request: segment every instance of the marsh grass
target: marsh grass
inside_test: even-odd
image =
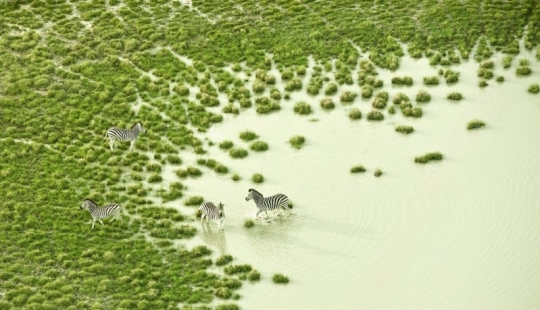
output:
[[[439,161],[443,159],[443,155],[441,153],[437,152],[432,152],[434,153],[428,153],[422,156],[415,157],[414,162],[424,164],[429,162],[430,161]]]
[[[357,120],[361,119],[362,115],[361,111],[357,108],[354,108],[350,110],[348,115],[351,120]]]
[[[361,173],[366,172],[366,170],[364,166],[362,165],[356,165],[358,166],[353,166],[350,170],[351,173]]]
[[[253,220],[249,219],[248,219],[244,221],[244,227],[246,228],[250,228],[254,226],[255,225]]]
[[[380,169],[376,169],[374,173],[375,178],[376,177],[380,177],[383,173]]]
[[[274,274],[272,277],[272,281],[277,284],[285,284],[289,283],[289,278],[286,276],[282,274]]]
[[[458,101],[463,99],[463,95],[462,97],[461,93],[457,92],[452,92],[447,95],[447,99],[451,100]]]
[[[371,121],[380,121],[384,120],[384,116],[380,111],[372,110],[367,115],[367,119]]]
[[[268,150],[268,145],[266,142],[262,141],[255,141],[250,145],[250,149],[257,152],[262,152]]]
[[[239,136],[242,140],[247,141],[245,142],[251,141],[259,137],[257,134],[251,131],[246,130],[246,131],[241,132]]]
[[[539,84],[531,84],[528,89],[528,92],[534,94],[536,94],[540,92],[540,88]]]
[[[253,183],[260,184],[258,183],[263,183],[264,181],[264,177],[263,175],[259,173],[254,173],[256,174],[253,174],[251,179]]]
[[[294,107],[294,111],[296,114],[305,115],[311,114],[312,112],[311,106],[306,102],[305,101],[301,101],[297,103],[296,103]]]
[[[430,101],[431,100],[431,96],[427,91],[423,90],[419,90],[416,95],[416,101],[420,103],[425,103]]]
[[[320,101],[320,106],[325,110],[331,110],[335,108],[335,105],[333,100],[331,99],[333,98],[325,98]]]

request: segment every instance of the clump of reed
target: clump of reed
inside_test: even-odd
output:
[[[467,129],[470,130],[481,128],[485,126],[485,123],[483,121],[479,120],[471,120],[467,125]]]
[[[250,141],[251,141],[259,137],[256,133],[255,133],[251,131],[248,130],[241,132],[239,136],[240,138],[241,139],[247,142]]]
[[[409,86],[413,85],[413,81],[412,77],[405,76],[403,77],[394,77],[391,79],[391,83],[395,85],[404,85]]]
[[[531,93],[536,94],[540,92],[540,88],[539,84],[531,84],[528,89],[528,92]]]
[[[232,148],[231,150],[230,148],[229,155],[233,158],[244,158],[248,156],[248,151],[242,148]]]
[[[416,95],[416,101],[422,103],[428,102],[431,100],[431,96],[427,91],[423,90],[419,90],[417,94]]]
[[[229,263],[233,260],[233,257],[230,255],[226,254],[221,256],[216,259],[216,265],[219,266],[223,266]]]
[[[432,76],[428,77],[424,77],[423,80],[425,85],[438,85],[439,83],[439,77],[437,76]]]
[[[233,145],[234,145],[232,141],[228,140],[226,140],[222,141],[219,145],[219,148],[226,150],[227,150],[233,147]]]
[[[259,173],[256,173],[252,175],[252,179],[251,177],[252,182],[257,183],[263,183],[264,181],[264,177],[263,175]]]
[[[388,100],[388,93],[385,91],[379,91],[379,92],[375,94],[375,97],[372,104],[372,107],[378,109],[383,109],[386,107]]]
[[[424,164],[429,162],[430,161],[439,161],[443,159],[443,155],[439,152],[431,152],[433,153],[428,153],[424,155],[416,157],[415,156],[414,162]]]
[[[350,91],[346,91],[340,95],[340,101],[343,103],[348,103],[353,102],[357,95],[356,93]]]
[[[406,134],[409,134],[413,132],[414,130],[415,129],[411,126],[403,125],[399,125],[395,127],[395,131],[398,132]]]
[[[408,96],[406,94],[402,93],[399,93],[394,96],[393,101],[394,104],[398,105],[402,103],[410,102],[410,100]]]
[[[289,278],[282,274],[274,274],[272,278],[273,282],[277,284],[285,284],[289,282]]]
[[[380,170],[379,168],[375,170],[374,175],[375,177],[379,177],[383,174],[382,171],[383,170]]]
[[[202,196],[192,196],[184,200],[184,205],[189,206],[198,206],[202,204],[204,200]]]
[[[250,228],[254,226],[255,224],[253,220],[249,219],[248,219],[244,221],[244,227],[246,228]]]
[[[257,152],[262,152],[268,150],[268,148],[269,148],[267,143],[263,141],[256,141],[250,145],[250,149]]]

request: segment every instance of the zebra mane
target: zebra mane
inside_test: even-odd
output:
[[[262,194],[258,191],[252,188],[247,191],[249,192],[253,191],[262,196]]]
[[[99,205],[92,200],[87,198],[86,197],[85,201],[89,201],[95,205],[97,206]]]
[[[139,124],[141,124],[142,127],[142,123],[140,122],[135,123],[133,126],[132,125],[130,129],[132,129]]]

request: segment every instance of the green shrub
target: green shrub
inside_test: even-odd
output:
[[[522,76],[530,75],[532,72],[532,70],[527,66],[519,66],[516,70],[516,74]]]
[[[384,119],[384,115],[381,112],[373,110],[367,114],[367,119],[373,121],[381,121]]]
[[[300,149],[303,145],[305,143],[305,139],[303,136],[297,135],[295,136],[293,136],[289,141],[291,145],[292,146],[297,149]]]
[[[240,175],[236,173],[232,175],[231,179],[234,181],[238,181],[242,178],[239,176]]]
[[[225,274],[230,275],[236,274],[239,273],[246,273],[251,271],[252,269],[252,267],[251,266],[247,264],[242,264],[244,265],[230,265],[225,267],[224,270]]]
[[[383,174],[381,170],[380,169],[376,169],[374,173],[374,174],[375,177],[379,177]]]
[[[439,77],[435,76],[430,76],[432,77],[424,77],[423,80],[425,85],[438,85],[439,83]]]
[[[346,103],[353,102],[357,95],[357,94],[354,93],[349,91],[345,91],[345,92],[341,94],[340,99],[340,101]]]
[[[259,281],[261,277],[260,273],[258,271],[254,270],[253,270],[248,273],[247,277],[249,281]]]
[[[395,127],[395,131],[402,133],[408,134],[413,132],[414,130],[415,129],[411,126],[403,125],[399,125]]]
[[[268,145],[266,142],[260,141],[255,141],[255,142],[251,144],[250,149],[257,152],[260,152],[268,150]]]
[[[150,183],[157,183],[162,181],[162,177],[161,175],[157,173],[154,173],[149,176],[148,181]]]
[[[229,140],[226,140],[224,141],[219,144],[219,148],[228,150],[229,149],[233,146],[233,142]]]
[[[349,118],[352,120],[356,120],[361,119],[362,115],[361,111],[357,108],[354,108],[350,110],[349,114]]]
[[[294,112],[298,114],[303,115],[311,114],[312,112],[311,106],[307,103],[304,101],[303,101],[296,103],[296,105],[294,107]]]
[[[461,94],[461,93],[456,92],[452,92],[447,95],[447,99],[457,101],[461,100],[463,98]]]
[[[255,132],[247,131],[247,130],[240,133],[240,138],[245,141],[251,141],[259,137],[258,136]]]
[[[289,282],[289,278],[284,275],[280,274],[274,274],[272,278],[273,282],[277,284],[285,284]]]
[[[248,151],[244,149],[240,148],[233,148],[229,151],[229,155],[233,158],[243,158],[247,157],[248,153]]]
[[[358,166],[353,166],[350,170],[351,173],[362,173],[366,171],[366,170],[363,165],[356,165]]]
[[[325,89],[325,94],[328,95],[332,95],[336,93],[338,88],[336,83],[332,82],[333,83],[329,83]]]
[[[184,205],[189,206],[198,206],[202,204],[204,200],[203,201],[203,197],[199,196],[191,196],[184,201]]]
[[[402,109],[402,112],[404,116],[409,117],[419,118],[420,117],[423,115],[423,112],[421,108],[417,106],[413,107],[406,107]]]
[[[409,97],[405,94],[403,93],[399,93],[394,96],[393,101],[394,104],[399,104],[403,103],[410,102],[410,101]]]
[[[428,153],[422,156],[417,157],[416,156],[414,161],[417,163],[423,163],[421,164],[427,163],[430,161],[439,161],[443,159],[443,155],[441,153],[437,152],[432,152],[434,153]]]
[[[254,226],[254,221],[250,219],[248,219],[244,221],[244,227],[249,228],[250,228]]]
[[[485,123],[483,121],[479,120],[472,120],[474,121],[470,121],[467,125],[467,129],[469,130],[481,128],[485,126]]]
[[[262,183],[264,182],[264,178],[262,174],[256,173],[252,175],[252,181],[255,183]]]
[[[417,93],[416,97],[416,101],[419,102],[429,102],[431,100],[431,96],[430,95],[427,91],[423,90],[421,90]]]
[[[539,84],[533,84],[529,86],[528,91],[530,93],[531,93],[535,94],[540,92],[540,88]]]
[[[320,103],[321,107],[326,110],[330,110],[335,108],[335,105],[332,99],[330,98],[325,98],[320,101]]]
[[[230,255],[226,255],[228,254],[220,256],[216,260],[216,265],[218,266],[222,266],[227,264],[233,260],[233,257]]]

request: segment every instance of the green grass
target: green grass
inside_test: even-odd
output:
[[[272,277],[272,281],[277,284],[285,284],[289,283],[289,278],[286,276],[282,274],[274,274]]]
[[[416,101],[420,103],[425,103],[430,101],[431,100],[431,96],[427,91],[423,90],[419,90],[417,94],[416,95]]]
[[[367,119],[373,121],[380,121],[384,120],[384,115],[380,112],[375,110],[371,110],[367,115]]]
[[[536,94],[540,92],[540,88],[539,84],[531,84],[528,89],[528,92],[534,94]]]
[[[267,143],[263,141],[255,141],[250,145],[250,149],[257,152],[262,152],[268,150],[268,148],[269,148]]]
[[[303,115],[307,115],[312,113],[312,109],[310,105],[306,102],[305,101],[301,101],[297,103],[296,103],[294,107],[294,112],[297,114]]]
[[[297,135],[290,138],[289,142],[293,148],[300,149],[304,144],[306,140],[305,137],[298,135]]]
[[[424,155],[416,157],[415,156],[414,162],[424,164],[429,162],[430,161],[439,161],[443,159],[443,155],[441,153],[437,152],[431,152],[433,153],[428,153]]]
[[[362,115],[361,111],[357,108],[354,108],[350,110],[348,115],[351,120],[357,120],[361,119]]]
[[[478,129],[484,127],[485,127],[485,123],[483,121],[479,120],[471,120],[467,125],[467,129],[469,130]]]
[[[248,155],[248,151],[244,149],[240,148],[232,148],[231,150],[230,148],[229,155],[233,158],[238,158],[238,159],[247,157]]]
[[[245,220],[244,223],[244,227],[249,228],[253,227],[255,225],[253,220],[247,219],[249,220]]]
[[[258,138],[259,136],[255,133],[251,131],[246,130],[246,131],[241,132],[240,135],[239,135],[242,140],[247,141],[251,141]]]
[[[456,101],[462,100],[463,98],[462,94],[458,92],[452,92],[447,95],[447,99],[451,100]]]
[[[380,177],[383,173],[382,170],[378,169],[376,169],[374,173],[375,178],[376,177]]]
[[[335,108],[335,104],[333,100],[330,98],[325,98],[320,101],[320,106],[325,110],[331,110]]]
[[[260,184],[258,183],[263,183],[264,181],[264,176],[262,174],[256,173],[254,174],[253,174],[251,179],[253,183]]]

